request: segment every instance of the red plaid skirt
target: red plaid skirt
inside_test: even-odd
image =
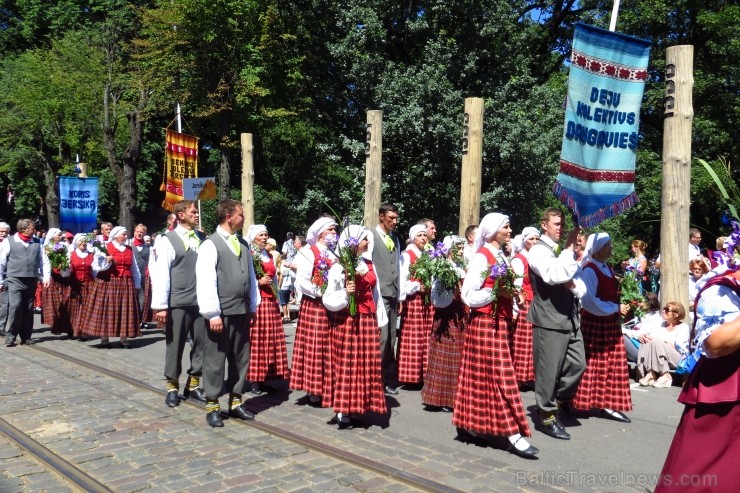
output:
[[[403,309],[398,346],[398,381],[405,383],[419,383],[423,381],[423,376],[426,371],[429,344],[434,314],[434,309],[433,305],[424,304],[422,295],[416,294],[403,301]]]
[[[520,306],[518,318],[514,325],[511,343],[511,356],[517,381],[533,381],[535,378],[533,356],[533,337],[532,333],[533,327],[531,323],[526,320],[530,305],[530,301],[526,300],[523,306]]]
[[[82,330],[84,323],[83,315],[85,310],[85,300],[89,299],[94,285],[94,281],[90,281],[82,283],[74,281],[70,284],[69,307],[70,319],[73,330],[73,337],[79,337],[83,336]]]
[[[344,414],[355,413],[360,414],[370,411],[381,413],[387,412],[381,369],[380,346],[380,334],[375,314],[359,314],[355,317],[350,317],[345,309],[332,316],[333,352],[333,364],[334,384],[332,405],[335,412]]]
[[[290,388],[294,390],[302,390],[311,395],[322,396],[322,406],[331,407],[333,381],[332,372],[332,340],[328,314],[320,299],[315,299],[305,295],[301,302],[295,336],[290,374]]]
[[[427,371],[425,375],[424,386],[421,392],[422,403],[430,405],[453,407],[455,402],[461,360],[464,343],[465,313],[465,307],[462,301],[456,298],[447,308],[435,308],[433,331],[429,343]]]
[[[53,334],[72,334],[72,330],[69,307],[70,285],[69,278],[65,278],[60,275],[52,274],[50,285],[43,288],[42,295],[42,319],[43,323],[49,325]]]
[[[586,369],[571,404],[575,408],[587,410],[593,408],[602,409],[606,408],[619,411],[631,411],[632,407],[627,360],[618,315],[603,317],[593,315],[582,310],[581,324],[586,356]]]
[[[453,424],[464,429],[486,435],[509,436],[520,433],[524,436],[531,436],[511,361],[509,346],[509,322],[505,319],[497,319],[497,329],[491,315],[473,313],[466,332],[458,387],[453,416]]]
[[[153,322],[153,312],[151,308],[152,295],[151,286],[151,280],[149,275],[142,275],[141,284],[144,291],[144,305],[142,308],[142,322]]]
[[[105,338],[116,337],[133,338],[138,336],[140,332],[140,322],[137,292],[130,277],[116,277],[112,276],[108,279],[96,278],[88,297],[84,300],[82,320],[83,320],[82,334],[86,336]]]
[[[249,366],[246,379],[251,382],[263,382],[287,377],[289,373],[287,357],[286,339],[278,304],[276,299],[263,297],[258,307],[250,329],[250,341],[251,345]]]

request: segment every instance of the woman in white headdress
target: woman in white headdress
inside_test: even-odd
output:
[[[527,319],[530,303],[534,296],[529,277],[528,253],[530,248],[539,241],[540,233],[535,227],[525,227],[521,234],[516,236],[513,241],[513,245],[515,254],[511,261],[512,270],[520,277],[514,282],[520,292],[515,308],[519,309],[512,328],[511,349],[512,359],[517,381],[523,386],[532,387],[535,377],[534,371],[532,325]]]
[[[372,233],[362,226],[351,225],[342,231],[338,245],[339,249],[353,249],[357,256],[354,278],[350,278],[341,263],[337,262],[330,268],[327,288],[321,299],[327,309],[335,314],[332,318],[333,354],[333,372],[335,379],[333,390],[332,406],[336,414],[332,421],[341,429],[353,427],[350,415],[360,415],[370,411],[385,414],[387,410],[381,370],[380,339],[379,327],[387,323],[387,315],[381,301],[379,286],[371,258],[372,252]],[[348,311],[353,297],[357,313],[353,315]]]
[[[294,390],[305,391],[310,404],[330,408],[333,393],[332,354],[332,340],[329,316],[321,298],[327,286],[329,270],[337,258],[329,252],[329,247],[335,248],[337,241],[337,222],[331,217],[321,217],[312,224],[307,233],[307,244],[296,253],[293,261],[297,265],[295,284],[296,289],[302,293],[296,329],[293,349],[290,382],[289,387]]]
[[[505,243],[511,240],[511,231],[508,216],[497,213],[490,213],[484,217],[479,226],[474,242],[477,252],[471,259],[462,288],[462,299],[471,308],[470,321],[466,334],[456,400],[453,415],[453,422],[462,436],[471,435],[488,439],[494,436],[507,437],[509,451],[523,458],[534,458],[539,451],[526,440],[531,433],[524,411],[512,364],[509,343],[509,334],[513,313],[513,297],[519,293],[499,285],[495,294],[496,280],[511,268],[502,250]],[[497,276],[491,278],[492,266]]]
[[[269,236],[266,225],[250,225],[245,239],[250,245],[255,263],[255,273],[260,294],[261,300],[250,327],[250,358],[246,379],[252,383],[251,392],[258,395],[267,389],[266,382],[287,378],[289,374],[286,341],[276,293],[277,279],[277,269],[273,259],[266,247]]]
[[[94,284],[94,279],[91,265],[92,266],[94,255],[87,250],[87,235],[83,233],[78,233],[73,239],[71,247],[74,249],[69,254],[71,275],[70,276],[70,286],[69,309],[71,323],[73,331],[73,337],[83,340],[85,339],[82,332],[82,328],[84,324],[83,314],[85,301],[89,298],[90,293]]]
[[[51,327],[51,332],[56,335],[65,334],[71,337],[73,333],[69,313],[70,268],[62,269],[52,266],[50,283],[47,287],[43,287],[42,296],[42,321]],[[57,228],[50,228],[44,240],[44,254],[47,258],[52,251],[62,254],[67,255],[67,246],[62,242],[63,232]]]
[[[141,276],[131,247],[126,244],[128,236],[126,228],[122,226],[116,226],[111,230],[108,241],[105,245],[106,252],[96,252],[91,266],[97,276],[83,315],[85,325],[82,331],[84,336],[101,338],[101,348],[110,348],[109,337],[120,337],[120,348],[131,349],[129,339],[138,337],[140,329],[140,314],[137,291],[141,286]]]
[[[623,413],[632,409],[632,405],[626,354],[623,341],[619,314],[624,315],[630,310],[628,305],[619,303],[618,282],[611,268],[606,262],[612,252],[611,238],[606,232],[591,234],[587,241],[582,262],[582,272],[581,276],[586,287],[586,293],[582,298],[581,325],[586,357],[586,368],[575,395],[570,404],[572,408],[585,410],[600,409],[603,417],[626,423],[632,421]]]
[[[430,296],[431,286],[425,286],[423,282],[413,277],[410,273],[411,266],[422,256],[427,244],[426,226],[418,224],[411,227],[409,233],[410,243],[400,257],[400,264],[402,316],[398,341],[398,379],[400,383],[418,384],[423,382],[423,375],[427,365],[429,339],[431,334],[434,311]]]

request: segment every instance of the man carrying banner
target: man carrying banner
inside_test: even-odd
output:
[[[192,341],[188,382],[185,388],[185,396],[204,401],[204,391],[199,386],[203,368],[203,363],[205,336],[205,322],[198,309],[198,302],[196,294],[196,275],[195,270],[199,247],[206,238],[204,234],[195,230],[199,220],[199,213],[195,203],[184,199],[173,207],[179,223],[174,229],[163,234],[157,242],[157,258],[151,263],[152,305],[154,320],[165,325],[166,345],[164,376],[167,380],[167,394],[165,402],[170,408],[178,405],[179,376],[182,370],[182,357],[186,341],[189,335]]]
[[[533,325],[533,353],[535,369],[535,397],[540,416],[539,430],[555,438],[567,440],[571,437],[564,429],[557,416],[558,403],[567,403],[574,396],[585,368],[585,350],[579,324],[579,307],[578,298],[584,294],[583,281],[573,282],[579,267],[574,256],[575,247],[580,228],[576,227],[567,237],[565,247],[562,252],[558,251],[564,225],[564,216],[562,211],[556,208],[548,208],[543,214],[541,221],[542,234],[539,242],[532,246],[529,252],[529,275],[534,295],[527,318]]]

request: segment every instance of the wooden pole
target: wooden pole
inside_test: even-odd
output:
[[[482,164],[483,111],[484,100],[480,98],[465,98],[462,146],[461,188],[460,203],[459,235],[464,236],[465,229],[472,224],[478,224],[480,219],[480,207]]]
[[[367,110],[367,124],[365,152],[366,157],[364,224],[366,228],[373,228],[377,226],[378,220],[378,212],[381,202],[382,174],[382,124],[383,110]]]
[[[666,86],[665,97],[662,183],[660,261],[661,280],[660,296],[662,303],[679,300],[688,310],[689,304],[688,285],[687,281],[688,269],[689,220],[691,165],[691,139],[693,114],[692,99],[693,77],[693,46],[689,45],[667,47],[666,56]]]
[[[254,184],[253,143],[252,134],[248,133],[242,133],[240,138],[242,151],[242,175],[241,179],[242,189],[242,198],[243,210],[245,218],[242,234],[246,235],[249,226],[254,224],[254,197],[253,193]]]

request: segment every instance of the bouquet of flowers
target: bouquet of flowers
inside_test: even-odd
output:
[[[643,305],[644,297],[640,289],[643,273],[631,266],[626,269],[625,273],[620,282],[620,303],[629,305],[634,311],[636,316],[640,317],[644,315],[645,311]]]
[[[319,287],[322,294],[326,291],[328,280],[328,274],[330,267],[331,269],[332,262],[325,253],[322,252],[316,262],[316,268],[311,281],[315,285]]]
[[[357,253],[359,243],[359,239],[350,235],[344,242],[344,247],[340,250],[338,254],[331,250],[337,256],[337,260],[344,269],[346,278],[354,281],[356,274],[363,275],[368,272],[368,268]],[[357,315],[357,307],[355,295],[353,293],[349,298],[349,303],[348,310],[351,317]],[[336,242],[332,243],[336,248]]]
[[[44,247],[52,268],[60,270],[65,270],[69,268],[69,259],[67,253],[67,248],[65,244],[61,243],[57,243],[52,248],[51,244]]]
[[[101,242],[90,232],[85,239],[89,247],[91,247],[90,253],[106,256],[108,255],[107,249],[105,245]]]
[[[447,258],[450,251],[446,248],[442,242],[438,242],[434,250],[430,254],[432,258],[432,275],[440,284],[446,290],[452,290],[457,286],[460,279],[459,273]],[[452,254],[453,256],[459,251],[453,247]]]
[[[431,289],[432,281],[434,274],[435,266],[433,256],[436,250],[424,250],[414,263],[409,266],[409,276],[417,281],[426,288],[423,300],[424,304],[429,305],[430,301],[429,293]]]
[[[250,248],[253,265],[257,280],[258,280],[267,275],[262,264],[260,251],[253,245]],[[271,280],[270,286],[275,297],[277,300],[278,296],[276,287]]]
[[[490,266],[488,270],[483,272],[482,277],[484,281],[488,278],[492,279],[495,282],[492,290],[492,300],[494,304],[494,310],[495,312],[499,294],[502,290],[513,294],[517,289],[514,283],[520,276],[513,271],[504,261],[500,261]]]

